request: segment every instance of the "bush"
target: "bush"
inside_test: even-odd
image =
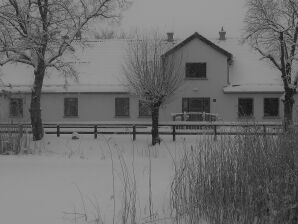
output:
[[[297,217],[298,213],[298,147],[297,130],[292,130],[286,134],[282,134],[278,136],[265,136],[253,134],[253,129],[251,135],[246,135],[234,137],[222,137],[221,141],[213,142],[209,140],[186,151],[178,166],[177,165],[171,187],[171,205],[176,217],[177,223],[198,223],[203,220],[211,224],[235,223],[239,224],[278,223],[298,223]]]

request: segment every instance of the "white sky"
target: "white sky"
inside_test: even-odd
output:
[[[140,27],[147,29],[154,29],[158,28],[162,32],[174,31],[176,37],[184,38],[195,32],[198,32],[207,37],[217,37],[219,29],[223,26],[227,32],[227,36],[234,37],[240,37],[242,34],[243,24],[243,20],[246,9],[245,6],[245,0],[134,0],[133,4],[129,10],[125,12],[122,22],[122,26],[124,30],[128,30]]]

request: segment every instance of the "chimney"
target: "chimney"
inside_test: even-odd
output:
[[[226,40],[226,30],[225,32],[222,26],[220,33],[219,31],[219,40],[222,41]]]
[[[167,35],[167,41],[169,42],[173,42],[174,40],[174,33],[172,32],[168,32]]]

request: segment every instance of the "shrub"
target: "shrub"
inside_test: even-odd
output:
[[[236,224],[281,223],[298,223],[297,217],[298,211],[298,147],[297,130],[292,130],[286,134],[282,134],[278,136],[267,136],[257,135],[252,129],[250,135],[223,137],[219,141],[215,142],[208,140],[203,143],[185,151],[184,155],[175,171],[171,187],[171,205],[176,217],[177,223],[198,223],[203,220],[211,224],[238,223]]]

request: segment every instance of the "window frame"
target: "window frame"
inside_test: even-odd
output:
[[[150,107],[147,103],[147,106],[145,102],[144,104],[144,101],[140,100],[139,99],[138,104],[139,117],[151,117],[152,115],[152,111],[151,113]],[[148,108],[146,108],[149,112],[145,114],[140,113],[144,110],[141,110],[142,105],[144,108],[145,106]]]
[[[277,97],[264,97],[263,102],[263,114],[264,118],[278,118],[280,115],[280,108],[279,110],[280,105],[279,98]],[[267,100],[276,100],[277,104],[277,115],[268,115],[264,114],[266,113],[265,105],[266,107],[265,102]]]
[[[115,117],[129,117],[130,115],[130,98],[128,97],[115,97]],[[117,110],[118,106],[117,101],[119,101],[120,100],[127,100],[127,105],[128,109],[127,110],[127,114],[119,114],[119,110]]]
[[[9,103],[9,117],[14,118],[23,118],[24,114],[24,99],[21,97],[11,97]],[[17,114],[13,114],[12,111],[12,101],[18,101],[20,102],[17,102],[17,106],[18,112]],[[21,106],[21,108],[18,107]]]
[[[207,62],[186,62],[185,65],[185,78],[188,79],[200,79],[202,80],[207,79]],[[191,69],[188,67],[194,65],[192,66],[199,65],[197,66],[203,65],[204,67],[204,74],[199,74],[200,69],[198,67],[199,71],[194,72],[195,75],[194,76],[190,76],[189,70]],[[197,75],[198,74],[200,75]]]
[[[65,97],[64,100],[64,117],[78,117],[79,115],[79,108],[78,97]],[[70,108],[68,111],[66,107],[69,105],[66,103],[69,103],[68,100],[76,100],[73,102],[77,103],[74,105],[76,105],[76,109],[75,113],[69,113],[67,112],[72,110]]]
[[[250,97],[239,97],[238,99],[238,103],[237,107],[238,111],[238,117],[239,119],[252,118],[254,117],[254,98]],[[241,115],[240,113],[240,109],[239,111],[240,107],[239,107],[240,105],[240,100],[251,100],[251,106],[252,104],[251,108],[252,106],[251,111],[251,115]]]

